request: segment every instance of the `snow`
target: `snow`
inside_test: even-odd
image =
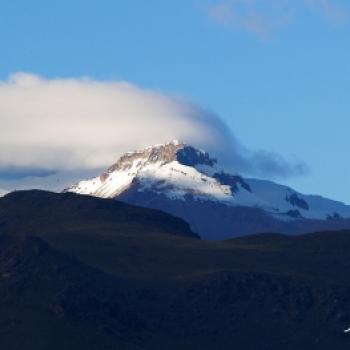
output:
[[[273,206],[264,199],[259,198],[254,192],[252,193],[246,190],[239,185],[239,191],[235,194],[232,193],[230,187],[219,183],[215,178],[207,174],[208,172],[192,167],[183,165],[176,161],[164,164],[161,162],[147,163],[146,159],[138,158],[133,161],[129,169],[122,171],[118,170],[108,174],[108,178],[103,181],[101,175],[90,180],[82,181],[76,185],[69,189],[69,191],[83,194],[92,195],[104,198],[113,198],[127,189],[136,177],[140,186],[140,191],[151,190],[156,193],[165,195],[171,199],[184,199],[186,194],[191,194],[194,199],[217,201],[229,205],[238,206],[249,206],[265,208],[269,209],[273,211]]]
[[[327,219],[327,216],[336,212],[344,218],[350,218],[350,206],[346,205],[343,203],[324,198],[320,196],[308,195],[304,195],[294,190],[287,186],[277,184],[271,181],[256,179],[246,179],[246,181],[250,186],[253,192],[265,203],[262,207],[269,211],[277,213],[285,213],[291,210],[299,210],[299,211],[303,217],[311,219]],[[286,201],[286,196],[296,193],[299,198],[305,200],[309,206],[309,210],[302,209],[294,206]]]
[[[177,188],[174,190],[166,191],[166,195],[171,198],[183,199],[184,195],[190,193],[196,197],[201,198],[207,197],[213,200],[228,202],[232,200],[232,195],[229,186],[225,186],[218,183],[215,179],[208,176],[191,167],[183,165],[176,161],[163,165],[160,163],[150,165],[145,167],[139,176],[144,189],[152,189],[154,182],[164,184],[163,187]],[[159,186],[160,191],[162,186]]]
[[[102,175],[89,180],[82,181],[70,188],[68,191],[88,195],[92,195],[103,198],[112,198],[118,195],[124,190],[129,187],[132,181],[137,174],[140,167],[138,158],[137,160],[134,160],[129,170],[123,171],[115,171],[110,173],[106,173],[106,178],[107,179],[103,180]]]
[[[232,206],[244,206],[261,208],[272,215],[284,220],[298,220],[285,214],[291,211],[299,211],[303,218],[326,220],[328,216],[336,213],[345,218],[350,218],[350,206],[341,203],[317,196],[304,195],[295,191],[289,187],[269,181],[256,179],[243,179],[253,191],[248,191],[239,184],[237,193],[232,193],[230,186],[222,185],[213,175],[223,170],[217,166],[199,165],[193,167],[184,165],[175,160],[167,162],[157,158],[151,159],[144,150],[126,153],[135,157],[127,158],[120,166],[109,168],[114,169],[90,180],[82,181],[71,187],[68,191],[105,198],[114,198],[129,188],[135,178],[139,184],[138,191],[150,191],[164,195],[171,199],[185,200],[185,196],[191,194],[195,200],[208,201],[215,201]],[[309,210],[300,208],[289,203],[285,198],[294,194],[308,203]],[[168,144],[149,147],[145,150],[156,149],[169,145],[175,145],[180,147],[185,144],[175,140]]]
[[[118,170],[108,174],[108,177],[103,181],[100,176],[90,180],[82,181],[69,189],[69,191],[84,194],[92,195],[104,198],[113,198],[129,187],[133,180],[137,178],[142,190],[151,189],[164,194],[173,199],[183,199],[186,194],[190,193],[199,198],[203,198],[207,197],[213,200],[228,202],[232,200],[232,195],[229,186],[225,186],[218,183],[215,179],[208,176],[191,167],[183,165],[175,161],[165,164],[161,162],[151,163],[146,164],[139,159],[133,161],[132,165],[129,169],[122,171]],[[164,190],[170,186],[171,190]]]

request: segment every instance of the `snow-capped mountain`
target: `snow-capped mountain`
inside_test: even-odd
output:
[[[303,195],[286,186],[263,180],[243,178],[239,175],[226,172],[220,168],[216,159],[210,157],[208,153],[178,141],[174,141],[167,144],[154,145],[145,149],[127,153],[101,175],[89,180],[82,181],[70,187],[66,191],[106,198],[113,198],[139,205],[163,210],[183,218],[191,224],[193,230],[197,231],[203,238],[216,239],[233,237],[237,235],[271,231],[291,233],[300,233],[325,229],[350,228],[350,206],[318,196]]]

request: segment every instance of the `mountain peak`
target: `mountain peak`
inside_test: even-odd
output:
[[[183,218],[191,223],[194,230],[206,236],[214,234],[228,236],[230,231],[234,229],[243,234],[269,230],[280,230],[284,227],[289,230],[288,222],[295,222],[293,230],[302,232],[298,225],[303,228],[314,224],[297,223],[305,219],[326,221],[322,225],[336,224],[343,225],[341,218],[350,218],[350,206],[319,197],[304,195],[285,186],[257,179],[246,179],[237,174],[222,171],[217,164],[217,160],[213,158],[206,152],[181,141],[175,140],[168,143],[155,145],[139,150],[127,153],[120,157],[117,162],[100,175],[90,180],[81,181],[71,187],[66,191],[106,198],[114,198],[131,203],[163,210]],[[257,225],[260,221],[262,226]]]
[[[211,178],[206,172],[215,173],[217,161],[204,151],[177,140],[174,140],[168,143],[154,145],[146,148],[126,153],[119,158],[116,163],[111,166],[103,173],[99,176],[93,179],[80,182],[67,189],[67,191],[98,196],[106,198],[113,198],[130,188],[133,183],[138,182],[147,188],[151,184],[153,188],[157,187],[159,191],[161,186],[169,186],[168,194],[172,193],[177,196],[183,197],[189,191],[194,194],[201,194],[206,193],[212,195],[218,191],[220,197],[229,197],[230,191],[229,186],[222,186],[215,178]],[[178,188],[174,192],[171,188]]]
[[[216,159],[210,157],[208,153],[195,147],[186,144],[184,141],[174,140],[168,143],[152,145],[143,149],[125,153],[124,155],[119,158],[117,162],[107,169],[107,174],[119,170],[127,170],[132,168],[137,162],[137,166],[159,163],[165,164],[176,161],[183,165],[190,166],[203,165],[212,167],[217,163]]]
[[[138,152],[142,151],[154,149],[167,148],[171,148],[176,147],[181,148],[186,146],[187,145],[186,142],[176,139],[166,143],[154,144],[150,146],[148,146],[140,150],[138,150],[131,152],[127,152],[130,153]]]

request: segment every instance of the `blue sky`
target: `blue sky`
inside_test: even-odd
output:
[[[124,80],[141,87],[158,91],[162,93],[182,96],[220,115],[243,145],[255,150],[264,149],[281,154],[288,159],[297,158],[305,162],[309,169],[306,175],[279,180],[307,193],[317,193],[350,203],[350,167],[347,155],[350,145],[350,15],[350,6],[344,1],[308,0],[283,1],[283,6],[276,7],[273,0],[255,0],[213,1],[181,0],[71,1],[2,0],[0,4],[0,80],[6,80],[11,73],[22,71],[37,74],[48,78],[88,76],[97,80]]]

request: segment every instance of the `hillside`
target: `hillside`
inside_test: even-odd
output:
[[[89,196],[79,196],[69,193],[58,194],[44,191],[34,190],[30,191],[17,191],[0,198],[0,229],[9,232],[33,234],[73,231],[84,231],[85,228],[89,230],[93,229],[97,232],[106,232],[110,231],[122,233],[127,233],[135,231],[139,233],[160,233],[198,237],[190,229],[188,224],[182,220],[156,210],[138,207],[115,201],[97,199]]]
[[[347,276],[350,263],[350,231],[319,233],[293,237],[276,234],[265,234],[217,242],[201,241],[194,236],[183,222],[155,211],[147,211],[146,219],[141,213],[144,209],[105,200],[70,194],[55,194],[37,191],[15,193],[0,200],[1,231],[0,236],[0,346],[8,350],[30,349],[92,349],[226,349],[230,348],[274,350],[345,349],[350,345],[350,338],[343,331],[350,326],[350,283]],[[137,222],[143,218],[143,225]]]

